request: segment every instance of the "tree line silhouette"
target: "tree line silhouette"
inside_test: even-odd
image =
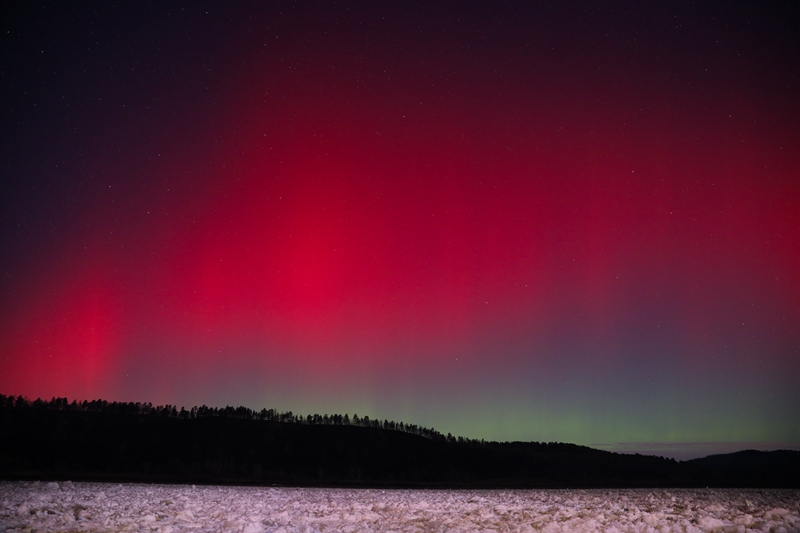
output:
[[[396,431],[417,435],[433,440],[450,442],[462,444],[485,445],[488,441],[454,436],[449,433],[445,435],[432,428],[407,423],[376,419],[372,419],[368,416],[359,417],[356,413],[351,417],[347,414],[311,414],[304,416],[295,414],[291,411],[282,412],[272,409],[255,410],[242,406],[235,407],[229,406],[222,408],[203,406],[195,406],[188,410],[170,404],[154,406],[152,403],[107,401],[99,399],[79,402],[62,397],[54,397],[49,400],[38,398],[32,401],[22,396],[7,396],[0,394],[0,408],[15,409],[48,409],[65,411],[103,413],[109,414],[172,418],[187,420],[202,418],[232,418],[257,421],[270,421],[302,425],[324,425],[365,427]]]
[[[0,396],[0,447],[0,479],[45,479],[232,484],[280,484],[298,486],[345,486],[485,488],[739,486],[800,488],[800,451],[759,452],[751,451],[680,462],[661,457],[612,453],[569,443],[499,442],[454,437],[419,425],[338,414],[302,416],[272,409],[252,410],[245,407],[181,407],[138,402],[72,401],[62,398],[28,400],[22,396]]]

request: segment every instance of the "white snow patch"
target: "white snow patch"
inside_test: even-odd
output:
[[[639,490],[542,490],[466,491],[266,488],[128,484],[68,483],[0,482],[0,533],[57,532],[129,532],[140,531],[164,533],[390,533],[496,532],[500,533],[577,532],[632,533],[754,533],[759,532],[800,533],[800,491],[796,490]]]
[[[701,528],[708,531],[712,531],[716,530],[725,526],[725,522],[717,518],[710,517],[706,516],[699,519],[698,523]]]

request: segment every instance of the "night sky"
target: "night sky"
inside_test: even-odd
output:
[[[686,458],[742,449],[800,448],[800,16],[795,2],[234,2],[155,2],[7,2],[2,9],[0,67],[0,393],[9,395],[262,408],[305,414],[346,413],[412,423],[471,438],[570,442],[608,449]]]

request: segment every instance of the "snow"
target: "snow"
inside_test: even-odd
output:
[[[667,490],[509,490],[503,491],[326,489],[88,483],[0,482],[0,533],[23,532],[147,532],[170,533],[192,532],[257,533],[374,533],[471,532],[522,533],[545,532],[661,533],[672,532],[699,533],[800,532],[800,491],[743,489]]]

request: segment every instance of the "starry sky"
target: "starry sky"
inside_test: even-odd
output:
[[[476,439],[574,442],[605,449],[686,458],[742,449],[800,448],[800,41],[800,16],[794,2],[447,2],[276,2],[8,2],[3,6],[0,63],[0,394],[215,406],[240,405],[306,414],[345,413],[413,423]]]

